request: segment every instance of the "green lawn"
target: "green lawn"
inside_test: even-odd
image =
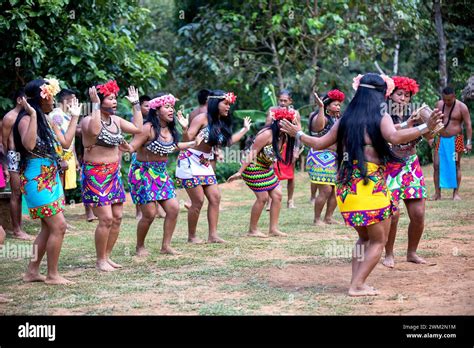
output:
[[[157,314],[202,315],[235,315],[280,314],[313,315],[389,314],[474,314],[472,289],[474,220],[472,210],[474,191],[474,159],[463,159],[464,179],[461,191],[464,200],[460,202],[445,200],[427,203],[426,226],[419,254],[437,265],[421,266],[404,262],[404,251],[406,247],[407,214],[402,214],[396,246],[396,269],[390,270],[379,264],[368,281],[381,290],[381,295],[375,298],[350,298],[346,294],[350,278],[350,261],[347,255],[328,253],[336,247],[348,251],[356,239],[355,230],[342,226],[312,227],[313,209],[309,201],[309,184],[307,173],[298,173],[295,197],[297,209],[287,210],[285,197],[280,219],[280,229],[290,235],[286,238],[252,239],[244,236],[247,229],[253,194],[242,182],[221,185],[222,207],[219,223],[220,235],[229,242],[222,245],[190,245],[186,243],[186,212],[181,211],[172,246],[183,253],[179,256],[167,256],[159,254],[162,231],[162,220],[155,221],[149,234],[147,246],[151,253],[145,260],[134,257],[136,224],[133,204],[126,204],[121,233],[112,257],[125,268],[108,274],[95,271],[94,223],[85,222],[82,205],[68,207],[66,215],[68,221],[76,229],[67,233],[60,258],[60,270],[65,276],[74,281],[75,285],[53,287],[38,283],[26,284],[20,280],[28,262],[26,258],[4,257],[0,260],[0,293],[13,301],[0,304],[0,313],[14,315],[86,314],[91,315]],[[203,238],[207,236],[206,214],[203,210],[199,225],[199,235]],[[27,220],[25,224],[27,232],[35,234],[39,226],[36,221]],[[429,195],[433,193],[431,167],[425,167]],[[261,231],[268,229],[268,213],[264,212],[261,219]],[[9,238],[5,241],[9,247],[27,243]],[[179,199],[186,200],[186,193],[180,190]],[[336,210],[336,219],[343,220]]]

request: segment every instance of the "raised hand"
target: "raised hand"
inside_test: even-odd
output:
[[[290,122],[284,119],[280,121],[280,130],[281,130],[289,135],[293,137],[295,137],[297,132],[301,130],[301,125],[297,124],[290,123]]]
[[[128,89],[128,96],[126,96],[126,99],[130,101],[130,103],[134,104],[138,102],[139,100],[139,96],[138,91],[134,86],[130,86]]]
[[[69,114],[74,117],[78,117],[80,116],[81,106],[78,99],[75,96],[72,100],[71,105],[69,105],[67,106]]]
[[[245,117],[244,120],[244,128],[248,131],[249,131],[252,123],[252,121],[250,117]]]
[[[97,93],[96,87],[94,86],[90,88],[89,89],[89,93],[90,99],[92,103],[100,103],[100,99]]]
[[[177,113],[177,119],[179,123],[183,129],[187,129],[189,125],[189,114],[186,114],[186,116],[183,116],[183,114],[182,110],[179,110]]]
[[[29,115],[31,115],[36,112],[35,111],[33,107],[28,103],[26,97],[22,97],[21,100],[21,104],[22,106]]]
[[[242,174],[239,172],[238,172],[234,174],[227,179],[228,184],[229,183],[231,182],[242,178]]]
[[[316,92],[314,90],[313,94],[315,98],[315,102],[320,108],[324,107],[324,104]]]

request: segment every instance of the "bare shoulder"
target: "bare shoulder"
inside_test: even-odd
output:
[[[468,111],[468,109],[467,105],[463,102],[458,100],[460,109],[462,110],[460,111]]]
[[[205,113],[200,113],[193,118],[192,122],[201,125],[206,125],[207,123],[207,114]]]

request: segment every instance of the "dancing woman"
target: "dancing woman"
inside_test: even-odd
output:
[[[350,296],[375,296],[379,292],[366,284],[366,279],[376,265],[380,258],[388,237],[393,206],[384,175],[386,162],[398,160],[390,150],[388,142],[395,144],[406,143],[436,128],[442,114],[436,108],[427,123],[416,127],[397,131],[389,114],[382,110],[385,106],[385,98],[391,94],[394,88],[393,80],[388,77],[372,73],[355,77],[353,86],[356,93],[343,115],[325,136],[318,138],[303,134],[300,126],[282,120],[282,129],[290,135],[299,137],[303,143],[317,149],[323,149],[337,142],[338,166],[338,174],[336,188],[338,206],[347,225],[354,227],[359,236],[354,251],[363,251],[362,256],[354,252],[352,260],[352,276],[349,292]]]
[[[144,124],[142,132],[135,135],[129,146],[129,152],[137,152],[136,159],[132,161],[128,177],[131,188],[131,195],[133,202],[141,209],[141,217],[137,226],[137,240],[136,251],[138,256],[147,256],[148,254],[144,244],[146,236],[152,223],[157,215],[158,205],[162,206],[166,214],[164,222],[164,233],[162,245],[160,252],[164,254],[180,254],[171,247],[171,239],[176,226],[179,209],[179,203],[176,197],[174,185],[166,170],[168,155],[176,151],[198,146],[202,140],[201,136],[196,136],[196,140],[185,143],[178,142],[178,135],[174,115],[176,98],[170,94],[161,93],[149,102],[150,110]],[[183,128],[187,128],[189,122],[178,112],[178,120]]]
[[[296,122],[296,118],[295,111],[290,109],[276,109],[272,111],[272,124],[266,126],[257,134],[255,139],[246,158],[242,163],[241,167],[238,172],[228,178],[229,182],[242,178],[249,188],[254,192],[256,199],[251,211],[250,224],[247,236],[266,238],[268,236],[258,230],[258,221],[264,208],[270,197],[272,200],[270,211],[270,220],[269,235],[274,236],[288,236],[278,230],[278,220],[281,207],[282,196],[281,187],[273,169],[276,162],[286,164],[291,164],[293,160],[293,155],[295,144],[295,139],[280,131],[280,121],[285,119],[291,122]],[[284,148],[286,152],[284,161],[282,154]]]
[[[188,243],[203,243],[196,235],[196,228],[205,196],[209,202],[207,215],[209,228],[208,243],[221,243],[226,242],[218,236],[217,227],[219,213],[220,195],[214,170],[210,164],[213,147],[222,147],[229,146],[239,141],[248,131],[251,125],[251,120],[247,116],[244,121],[244,127],[238,132],[232,135],[232,119],[230,108],[237,98],[232,92],[227,93],[217,90],[211,92],[208,98],[208,112],[196,116],[191,122],[188,129],[183,129],[183,141],[193,141],[201,130],[204,141],[199,145],[180,152],[177,163],[176,174],[177,186],[185,188],[191,200],[191,206],[188,210]]]
[[[80,112],[80,108],[77,99],[73,99],[68,107],[68,111],[71,115],[71,120],[67,130],[64,135],[58,127],[49,124],[45,115],[53,110],[54,97],[59,91],[59,86],[56,80],[37,79],[28,83],[25,87],[26,98],[22,98],[23,111],[21,111],[13,127],[15,147],[20,154],[20,173],[21,191],[24,196],[29,209],[30,216],[34,219],[41,219],[41,229],[33,244],[34,255],[23,278],[25,282],[43,281],[48,284],[67,284],[72,282],[60,276],[58,269],[58,262],[66,227],[66,221],[63,214],[64,200],[64,194],[59,175],[59,169],[60,163],[63,159],[63,148],[69,148],[73,140]],[[47,252],[47,277],[42,276],[39,271],[40,263]]]
[[[110,256],[119,234],[122,217],[123,205],[125,194],[120,172],[120,162],[119,147],[123,146],[122,150],[127,150],[122,133],[139,134],[143,127],[143,122],[138,93],[134,87],[129,87],[127,99],[133,104],[133,124],[116,115],[117,103],[117,95],[120,89],[115,81],[110,81],[105,84],[90,88],[89,92],[92,104],[92,114],[84,118],[82,122],[83,143],[85,148],[84,161],[82,168],[82,199],[84,204],[92,207],[93,212],[99,221],[95,232],[96,262],[96,269],[103,271],[112,271],[122,266],[111,260]]]
[[[337,170],[336,158],[337,160],[336,146],[333,145],[328,148],[321,151],[310,149],[307,160],[307,165],[312,186],[315,185],[314,193],[319,189],[319,193],[315,200],[314,209],[314,224],[319,225],[323,224],[320,218],[325,204],[327,204],[324,223],[331,224],[337,223],[332,217],[337,204],[336,202],[335,189]],[[344,100],[345,96],[341,91],[335,89],[328,92],[322,99],[315,93],[316,102],[319,106],[319,110],[311,115],[309,121],[309,131],[312,136],[321,137],[329,132],[339,118],[341,104]]]
[[[393,201],[398,205],[399,201],[403,200],[407,209],[408,215],[410,220],[408,228],[408,238],[407,261],[422,264],[427,263],[424,259],[418,256],[416,252],[419,243],[424,229],[425,206],[425,202],[427,195],[424,178],[421,166],[416,153],[416,146],[421,139],[420,137],[405,144],[393,145],[391,148],[395,155],[403,160],[401,161],[388,163],[386,170],[388,188],[391,192]],[[412,115],[409,106],[411,99],[418,91],[419,87],[415,80],[407,77],[394,76],[395,89],[389,98],[390,103],[389,111],[396,128],[401,129],[409,128],[417,125],[416,121]],[[399,218],[399,210],[392,216],[390,231],[385,249],[385,258],[382,264],[390,268],[394,268],[394,246]]]

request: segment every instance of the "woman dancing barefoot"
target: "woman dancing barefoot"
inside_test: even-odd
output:
[[[29,209],[30,216],[34,219],[41,219],[41,229],[33,244],[34,255],[23,278],[25,282],[43,281],[48,284],[68,284],[72,282],[60,276],[58,269],[58,262],[66,227],[66,221],[63,214],[64,200],[64,194],[59,175],[59,168],[63,153],[63,148],[69,148],[73,140],[80,111],[78,100],[74,98],[68,110],[72,117],[66,133],[63,135],[58,127],[48,124],[45,114],[53,110],[54,97],[59,91],[59,86],[57,81],[53,79],[49,80],[38,79],[30,82],[25,86],[25,92],[28,100],[23,96],[22,103],[24,109],[19,115],[13,127],[15,146],[21,154],[20,169],[21,189]],[[39,266],[46,252],[47,256],[47,276],[45,277],[39,273]]]
[[[280,132],[280,120],[286,120],[297,123],[295,113],[292,109],[285,109],[281,108],[272,110],[272,124],[264,127],[257,135],[247,157],[243,162],[241,167],[237,173],[228,178],[229,182],[242,178],[249,188],[253,191],[256,196],[256,200],[252,208],[248,236],[264,238],[268,236],[258,230],[258,222],[262,212],[270,197],[271,199],[269,236],[287,236],[287,234],[283,233],[278,230],[278,220],[281,207],[282,195],[280,183],[274,172],[273,167],[281,162],[287,165],[292,163],[295,144],[295,137],[290,137],[284,133]],[[286,148],[285,159],[282,159],[282,150]],[[274,161],[280,161],[276,165]]]
[[[211,92],[208,98],[208,112],[196,116],[191,122],[188,130],[184,129],[183,140],[188,141],[194,140],[197,134],[202,131],[204,141],[199,145],[180,152],[176,170],[177,186],[185,188],[191,200],[191,206],[188,210],[188,243],[202,243],[203,241],[196,236],[196,229],[205,196],[208,200],[208,214],[207,212],[209,230],[208,243],[221,243],[225,242],[218,234],[217,229],[220,201],[220,194],[215,174],[210,162],[214,147],[220,147],[229,146],[239,141],[250,129],[251,123],[250,118],[245,118],[243,128],[238,132],[232,135],[232,119],[230,108],[237,98],[232,92],[228,93],[219,90]]]
[[[173,95],[161,93],[149,102],[150,110],[146,119],[141,133],[135,135],[129,147],[130,152],[137,152],[136,159],[132,161],[128,177],[131,188],[131,196],[134,204],[138,206],[141,212],[141,217],[137,226],[137,240],[136,251],[138,256],[147,256],[148,252],[145,248],[144,242],[150,227],[156,216],[159,204],[166,213],[164,220],[164,232],[161,253],[174,255],[179,253],[171,247],[171,240],[177,221],[179,210],[179,203],[176,197],[174,185],[166,170],[168,155],[176,151],[198,146],[202,140],[201,135],[196,136],[196,140],[185,143],[178,143],[178,134],[174,116],[176,99]],[[189,122],[178,112],[178,120],[183,128],[187,128]]]
[[[353,86],[356,93],[344,114],[336,123],[327,134],[320,138],[312,137],[304,134],[299,126],[282,120],[282,129],[292,136],[297,136],[304,143],[316,149],[323,149],[337,142],[338,166],[338,175],[336,189],[338,206],[347,225],[354,227],[359,236],[354,251],[363,250],[363,255],[354,254],[352,260],[352,277],[350,287],[348,292],[350,296],[373,296],[380,293],[372,287],[366,284],[367,277],[379,261],[388,237],[393,206],[384,175],[385,163],[397,160],[391,151],[388,142],[392,144],[406,143],[436,128],[442,114],[436,108],[427,123],[414,128],[397,131],[389,114],[383,111],[385,107],[385,98],[390,95],[394,88],[393,80],[386,76],[370,73],[355,78]]]
[[[138,134],[142,131],[143,123],[138,94],[134,87],[129,87],[127,99],[133,104],[133,124],[116,115],[117,103],[117,96],[119,88],[115,81],[110,81],[105,84],[90,88],[89,92],[92,104],[92,114],[82,121],[83,142],[85,150],[82,168],[82,198],[85,205],[91,206],[94,214],[99,220],[95,233],[96,260],[96,268],[101,271],[112,271],[123,266],[112,261],[110,255],[119,235],[125,194],[120,172],[120,162],[119,147],[124,146],[123,150],[127,150],[122,133]]]

